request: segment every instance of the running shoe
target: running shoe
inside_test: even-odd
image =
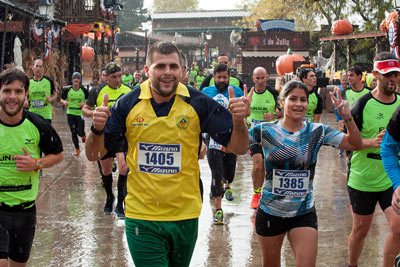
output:
[[[107,197],[106,202],[104,208],[104,214],[109,215],[113,214],[112,213],[113,207],[113,205],[115,198],[114,196],[110,197]]]
[[[114,210],[115,213],[118,218],[118,219],[123,220],[125,219],[125,214],[124,210],[122,206],[117,204],[116,208]]]
[[[231,191],[230,187],[228,187],[224,189],[224,193],[226,200],[231,201],[233,201],[234,197],[233,198],[232,189]]]
[[[400,253],[395,259],[394,266],[396,267],[400,267]]]
[[[216,212],[214,220],[214,224],[217,225],[222,225],[223,223],[223,213],[222,209],[218,209]]]
[[[82,139],[82,143],[85,143],[86,139],[86,136],[83,136]]]
[[[80,149],[75,149],[74,153],[73,154],[74,156],[78,156],[80,153]]]
[[[251,200],[251,205],[250,205],[252,209],[257,209],[259,204],[259,201],[261,196],[261,192],[257,194],[255,193],[253,193],[252,202]]]

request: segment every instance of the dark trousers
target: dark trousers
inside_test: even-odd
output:
[[[75,147],[75,149],[79,149],[79,143],[78,136],[82,137],[85,136],[84,125],[84,121],[81,116],[67,114],[67,118],[69,127],[71,131],[72,140]]]

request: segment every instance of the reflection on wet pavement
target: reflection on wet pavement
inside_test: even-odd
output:
[[[73,156],[73,147],[65,115],[61,109],[56,109],[56,114],[53,124],[63,140],[65,158],[63,162],[55,167],[45,170],[41,181],[37,206],[37,225],[34,243],[28,266],[36,267],[51,266],[134,266],[129,254],[124,231],[124,222],[116,219],[114,215],[103,215],[105,194],[100,182],[100,177],[96,162],[88,162],[84,154],[84,147],[81,143],[82,154],[78,157]],[[238,164],[235,179],[231,186],[235,199],[231,202],[223,200],[222,207],[224,211],[224,225],[213,225],[213,210],[209,198],[211,175],[206,159],[200,160],[202,180],[204,184],[204,199],[202,212],[199,221],[199,234],[191,265],[196,266],[225,267],[262,266],[261,253],[254,227],[254,212],[250,207],[252,192],[251,172],[252,164],[249,155],[238,157]],[[352,223],[346,187],[346,158],[338,155],[338,150],[330,147],[323,147],[319,155],[314,183],[319,230],[317,266],[347,266],[347,239]],[[378,266],[382,264],[382,252],[388,228],[385,218],[378,205],[374,219],[359,262],[359,266]],[[295,266],[293,254],[286,239],[282,251],[282,266]],[[323,114],[322,122],[336,127],[333,114]],[[87,132],[91,123],[87,119],[86,126]],[[115,181],[118,176],[114,173]]]

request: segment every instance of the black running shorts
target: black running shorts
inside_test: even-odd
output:
[[[24,211],[5,211],[0,208],[0,259],[5,259],[9,258],[16,262],[23,263],[27,262],[29,258],[34,237],[36,221],[36,208],[34,206]]]
[[[385,211],[385,209],[391,206],[392,197],[393,193],[393,186],[384,191],[378,192],[370,192],[360,191],[348,186],[347,185],[348,192],[353,213],[360,215],[368,215],[373,214],[378,201],[382,210]]]
[[[318,231],[318,226],[316,212],[314,208],[309,213],[302,215],[288,218],[282,217],[273,216],[264,212],[261,208],[258,208],[255,221],[256,233],[261,236],[274,236],[286,233],[295,228],[304,227],[310,227],[314,228]]]

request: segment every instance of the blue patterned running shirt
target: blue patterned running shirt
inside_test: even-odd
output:
[[[303,128],[297,132],[288,132],[282,126],[281,121],[262,123],[249,130],[249,147],[253,154],[260,153],[264,154],[266,174],[259,206],[263,211],[271,215],[281,217],[293,217],[308,213],[314,208],[313,186],[313,180],[318,153],[321,146],[325,144],[333,146],[337,148],[342,141],[344,134],[325,125],[318,123],[305,123]]]

